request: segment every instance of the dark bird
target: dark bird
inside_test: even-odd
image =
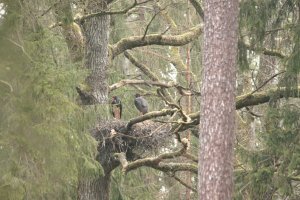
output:
[[[147,113],[148,111],[148,103],[140,94],[136,94],[135,97],[134,103],[136,107],[143,115]]]
[[[115,96],[112,97],[111,108],[111,112],[114,118],[119,119],[121,119],[122,113],[122,103],[119,97]]]

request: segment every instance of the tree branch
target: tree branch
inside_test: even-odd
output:
[[[268,79],[253,91],[250,93],[253,94],[259,90],[263,87],[270,81],[277,76],[281,74],[287,72],[285,71],[285,70],[278,73],[275,74]]]
[[[246,49],[256,52],[260,52],[265,55],[273,56],[281,58],[285,58],[287,56],[285,55],[281,52],[280,51],[272,50],[265,48],[266,47],[257,48],[245,43],[246,42],[240,41],[238,42],[242,44],[240,45],[243,45]]]
[[[198,14],[202,19],[203,21],[204,19],[204,12],[200,4],[197,0],[189,0],[190,2],[193,6]]]
[[[75,21],[79,21],[77,22],[81,23],[85,20],[95,17],[99,16],[108,15],[125,14],[129,11],[136,6],[147,3],[148,2],[152,1],[153,0],[148,0],[141,2],[138,3],[137,0],[134,0],[134,3],[130,6],[122,10],[116,11],[102,11],[94,13],[89,14],[76,18]]]
[[[126,85],[142,85],[153,86],[157,86],[163,88],[171,88],[173,87],[177,89],[181,95],[185,96],[194,95],[199,95],[200,93],[195,91],[191,91],[187,88],[185,88],[182,86],[181,86],[174,82],[162,83],[164,82],[154,81],[139,80],[135,79],[136,80],[125,79],[113,84],[114,85],[109,86],[110,91],[112,91],[117,89]]]
[[[2,83],[7,86],[10,90],[10,92],[13,92],[13,88],[11,84],[5,81],[1,80],[0,79],[0,83]]]
[[[191,190],[196,193],[197,193],[197,190],[192,187],[183,181],[175,175],[171,177],[175,178],[174,179],[187,188]]]
[[[300,97],[300,86],[296,87],[298,88],[294,88],[290,90],[288,94],[286,91],[286,89],[285,87],[277,88],[272,88],[266,91],[258,92],[254,94],[250,93],[242,95],[236,98],[236,109],[240,109],[248,106],[252,106],[261,104],[269,102],[272,96],[275,94],[278,95],[275,97],[279,98],[288,97]]]
[[[147,120],[150,119],[163,116],[170,115],[174,114],[177,110],[178,109],[164,109],[161,111],[155,111],[147,113],[144,115],[134,118],[130,120],[129,121],[126,126],[126,129],[129,130],[134,124],[142,122]]]
[[[187,143],[183,142],[182,141],[183,147],[179,150],[174,152],[168,153],[164,153],[154,157],[139,159],[135,161],[129,163],[126,159],[125,153],[115,153],[115,155],[119,160],[122,166],[122,170],[124,173],[128,173],[130,171],[138,168],[142,166],[147,166],[165,172],[172,172],[174,173],[178,171],[190,171],[196,173],[197,173],[197,166],[189,163],[162,163],[160,162],[166,159],[172,159],[176,157],[178,157],[182,155],[186,152],[188,145]]]
[[[153,81],[159,81],[159,78],[153,73],[152,72],[147,66],[143,64],[138,62],[136,58],[127,51],[125,51],[124,54],[127,59],[129,59],[130,62],[138,68],[147,76]],[[162,93],[168,100],[169,101],[173,102],[174,101],[170,94],[169,93],[166,89],[162,88]]]
[[[111,57],[113,58],[127,50],[139,47],[150,45],[154,45],[173,46],[181,46],[187,44],[197,38],[202,32],[202,25],[199,25],[180,35],[170,35],[152,34],[148,35],[143,38],[143,36],[134,36],[127,38],[122,39],[118,42],[115,44],[111,46]]]

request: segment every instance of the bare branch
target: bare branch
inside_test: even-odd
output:
[[[175,178],[174,179],[187,188],[193,191],[193,192],[197,193],[197,190],[192,187],[183,181],[178,177],[175,175],[171,177]]]
[[[143,35],[142,39],[144,39],[146,35],[151,24],[155,18],[161,11],[161,10],[157,12],[152,16],[152,17],[148,24],[147,25]]]
[[[129,121],[126,126],[126,129],[129,130],[134,124],[142,122],[147,120],[150,119],[163,116],[170,115],[174,114],[177,110],[178,109],[164,109],[161,111],[156,111],[150,112],[144,115],[134,118],[130,120]]]
[[[189,145],[183,142],[182,141],[183,147],[179,150],[174,152],[168,153],[164,153],[154,157],[139,159],[135,161],[131,162],[128,162],[124,153],[116,153],[115,155],[119,160],[122,166],[122,170],[124,173],[128,173],[130,171],[138,168],[142,166],[146,166],[151,167],[158,170],[166,172],[172,172],[174,173],[178,171],[190,171],[196,173],[197,173],[197,166],[189,163],[162,163],[160,162],[166,159],[172,159],[176,157],[178,157],[182,155],[186,152],[188,146]]]
[[[171,88],[173,87],[177,89],[181,95],[186,96],[192,95],[199,94],[199,92],[191,91],[189,89],[179,85],[177,83],[170,81],[172,82],[165,83],[157,81],[152,81],[140,80],[134,79],[136,80],[125,79],[113,84],[114,85],[109,86],[110,91],[116,90],[117,89],[126,85],[140,85],[155,86],[165,88]]]
[[[197,0],[189,0],[190,2],[193,6],[198,14],[202,19],[203,21],[204,19],[204,12],[200,4]]]
[[[249,50],[256,52],[260,52],[265,55],[274,56],[280,58],[284,58],[287,56],[285,55],[281,52],[277,50],[271,50],[264,47],[260,48],[257,48],[245,43],[246,42],[240,41],[239,41],[243,46]]]
[[[1,80],[0,79],[0,83],[2,83],[7,86],[9,87],[11,93],[12,91],[13,93],[13,89],[12,85],[5,81]]]
[[[112,58],[113,58],[127,50],[139,47],[150,45],[154,45],[173,46],[181,46],[189,43],[197,38],[201,34],[203,29],[201,24],[200,26],[195,27],[184,33],[179,35],[170,35],[152,34],[148,35],[143,38],[143,36],[134,36],[122,39],[118,42],[115,44],[111,46],[111,54]]]
[[[242,95],[236,98],[236,109],[240,109],[244,107],[257,105],[269,102],[272,96],[275,94],[277,95],[277,98],[290,97],[300,97],[300,86],[296,87],[298,88],[293,88],[287,93],[285,87],[277,88],[273,88],[266,91],[259,92],[252,94],[252,92],[247,94]]]
[[[130,6],[122,10],[114,11],[102,11],[98,12],[85,15],[80,17],[74,20],[81,22],[83,22],[83,21],[94,17],[106,15],[110,15],[125,14],[133,8],[139,5],[145,4],[146,3],[151,1],[153,0],[148,0],[141,2],[138,3],[137,0],[134,0],[134,3]]]
[[[147,76],[153,81],[158,81],[159,79],[155,74],[151,72],[151,71],[147,66],[143,64],[138,62],[136,58],[127,51],[125,51],[124,54],[127,59],[129,59],[130,62],[137,67]],[[170,94],[169,93],[166,89],[162,88],[162,93],[164,97],[168,99],[168,101],[174,101]]]
[[[270,81],[277,76],[281,74],[287,72],[285,71],[285,70],[278,73],[275,74],[268,79],[253,91],[250,93],[253,94],[259,90],[263,87]]]

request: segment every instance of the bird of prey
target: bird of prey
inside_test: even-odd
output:
[[[134,103],[136,107],[143,115],[147,113],[148,111],[148,103],[140,94],[136,94],[135,97]]]
[[[114,118],[119,119],[121,119],[122,113],[122,103],[119,97],[115,96],[112,97],[111,108],[111,112]]]

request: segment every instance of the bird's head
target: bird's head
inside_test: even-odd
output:
[[[135,96],[137,98],[141,96],[139,93],[136,93]]]

